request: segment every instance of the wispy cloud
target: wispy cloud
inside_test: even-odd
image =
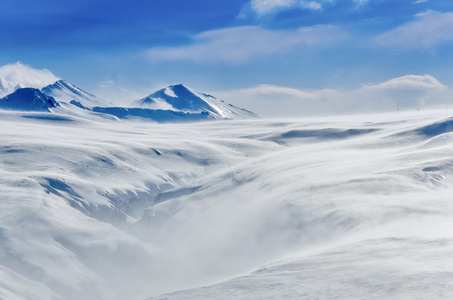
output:
[[[305,9],[318,10],[322,9],[321,1],[315,1],[293,0],[252,0],[249,7],[256,15],[261,16],[270,14],[274,14],[284,10],[297,8],[300,9]]]
[[[20,62],[15,62],[17,63],[0,66],[0,96],[3,96],[12,92],[18,88],[24,87],[28,87],[41,88],[54,82],[60,79],[50,71],[46,69],[35,69],[30,66],[23,64]]]
[[[448,106],[453,92],[431,75],[407,75],[376,84],[368,84],[350,90],[332,89],[306,90],[270,85],[259,85],[249,88],[230,91],[218,92],[214,93],[230,102],[250,109],[265,117],[284,117],[289,115],[293,117],[312,115],[365,113],[373,113],[381,111],[411,110],[442,106]]]
[[[263,84],[250,88],[241,90],[241,93],[245,94],[254,95],[276,96],[275,95],[281,96],[283,95],[295,97],[303,99],[311,99],[317,97],[314,93],[293,88],[277,86],[268,84]]]
[[[339,0],[250,0],[243,8],[239,16],[241,17],[245,17],[251,14],[260,17],[274,15],[280,12],[287,10],[306,10],[319,11],[324,9],[328,4],[333,4]],[[357,5],[362,5],[368,2],[368,0],[352,0]]]
[[[156,61],[165,60],[189,60],[199,62],[207,62],[220,61],[236,63],[240,63],[253,58],[285,53],[301,45],[316,47],[321,46],[326,46],[336,41],[343,40],[348,37],[348,33],[335,26],[319,25],[320,26],[298,28],[298,30],[269,30],[256,26],[251,26],[237,27],[205,32],[195,36],[192,45],[177,47],[159,47],[153,48],[147,52],[148,59]]]
[[[444,13],[433,11],[427,11],[427,12],[416,15],[416,19],[380,35],[376,38],[376,42],[383,47],[406,49],[430,49],[439,45],[451,42],[453,42],[453,36],[451,33],[451,28],[453,28],[453,13],[451,12]]]

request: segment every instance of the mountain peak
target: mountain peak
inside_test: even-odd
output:
[[[176,89],[180,89],[189,90],[191,89],[183,84],[179,83],[179,84],[170,85],[169,88]]]
[[[182,84],[177,84],[175,85],[171,85],[163,89],[164,93],[170,97],[174,98],[178,98],[178,95],[186,95],[193,94],[193,92],[187,87]]]
[[[47,86],[47,87],[56,86],[63,88],[63,87],[75,90],[77,91],[81,90],[68,82],[65,80],[61,79],[52,84]]]
[[[52,96],[50,97],[41,92],[39,89],[31,88],[21,88],[5,97],[0,99],[0,108],[3,109],[17,110],[32,111],[43,111],[50,112],[50,108],[58,107],[59,105]]]
[[[138,101],[140,106],[148,107],[154,109],[163,109],[194,113],[207,112],[216,119],[231,119],[242,118],[257,117],[254,113],[226,103],[225,102],[207,94],[198,92],[182,84],[175,84],[159,90]]]
[[[55,97],[58,101],[70,102],[72,100],[79,102],[86,106],[91,106],[104,105],[109,104],[105,100],[100,98],[81,89],[62,79],[43,88],[42,92],[49,96]]]

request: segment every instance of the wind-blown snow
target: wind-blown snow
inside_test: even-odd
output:
[[[7,95],[12,93],[18,89],[27,87],[40,89],[45,86],[60,79],[50,71],[46,69],[35,69],[30,66],[23,64],[20,62],[16,62],[16,63],[0,66],[0,97],[3,97]]]
[[[191,299],[378,299],[451,298],[453,294],[452,268],[453,240],[453,204],[451,197],[453,186],[453,139],[450,115],[444,112],[364,116],[355,116],[354,122],[344,118],[292,120],[256,120],[182,124],[157,124],[132,121],[102,121],[67,115],[0,111],[0,298],[11,299]]]

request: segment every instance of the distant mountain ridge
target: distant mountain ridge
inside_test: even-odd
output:
[[[23,88],[20,84],[14,87],[8,85],[9,89],[17,88],[14,92],[0,99],[0,109],[29,111],[52,112],[63,114],[82,115],[86,117],[95,116],[104,116],[115,117],[119,119],[146,119],[158,122],[190,122],[207,120],[256,118],[258,116],[252,112],[235,106],[218,99],[213,96],[195,91],[188,87],[181,84],[172,85],[157,91],[137,101],[130,107],[112,107],[109,102],[85,91],[64,80],[59,80],[54,83],[46,86],[41,89],[29,88]],[[63,108],[55,110],[58,106]]]

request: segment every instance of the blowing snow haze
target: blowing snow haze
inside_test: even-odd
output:
[[[453,296],[452,281],[448,273],[451,268],[453,207],[450,200],[452,191],[451,116],[444,111],[358,116],[352,121],[343,117],[288,121],[259,119],[161,124],[140,119],[130,120],[91,115],[95,112],[62,102],[60,107],[49,107],[53,112],[0,110],[0,237],[0,296],[4,299],[229,299],[272,299],[286,297],[297,299],[324,297],[331,299],[375,299],[449,298]],[[64,106],[74,106],[85,114],[58,113]],[[41,100],[39,89],[26,89]]]

